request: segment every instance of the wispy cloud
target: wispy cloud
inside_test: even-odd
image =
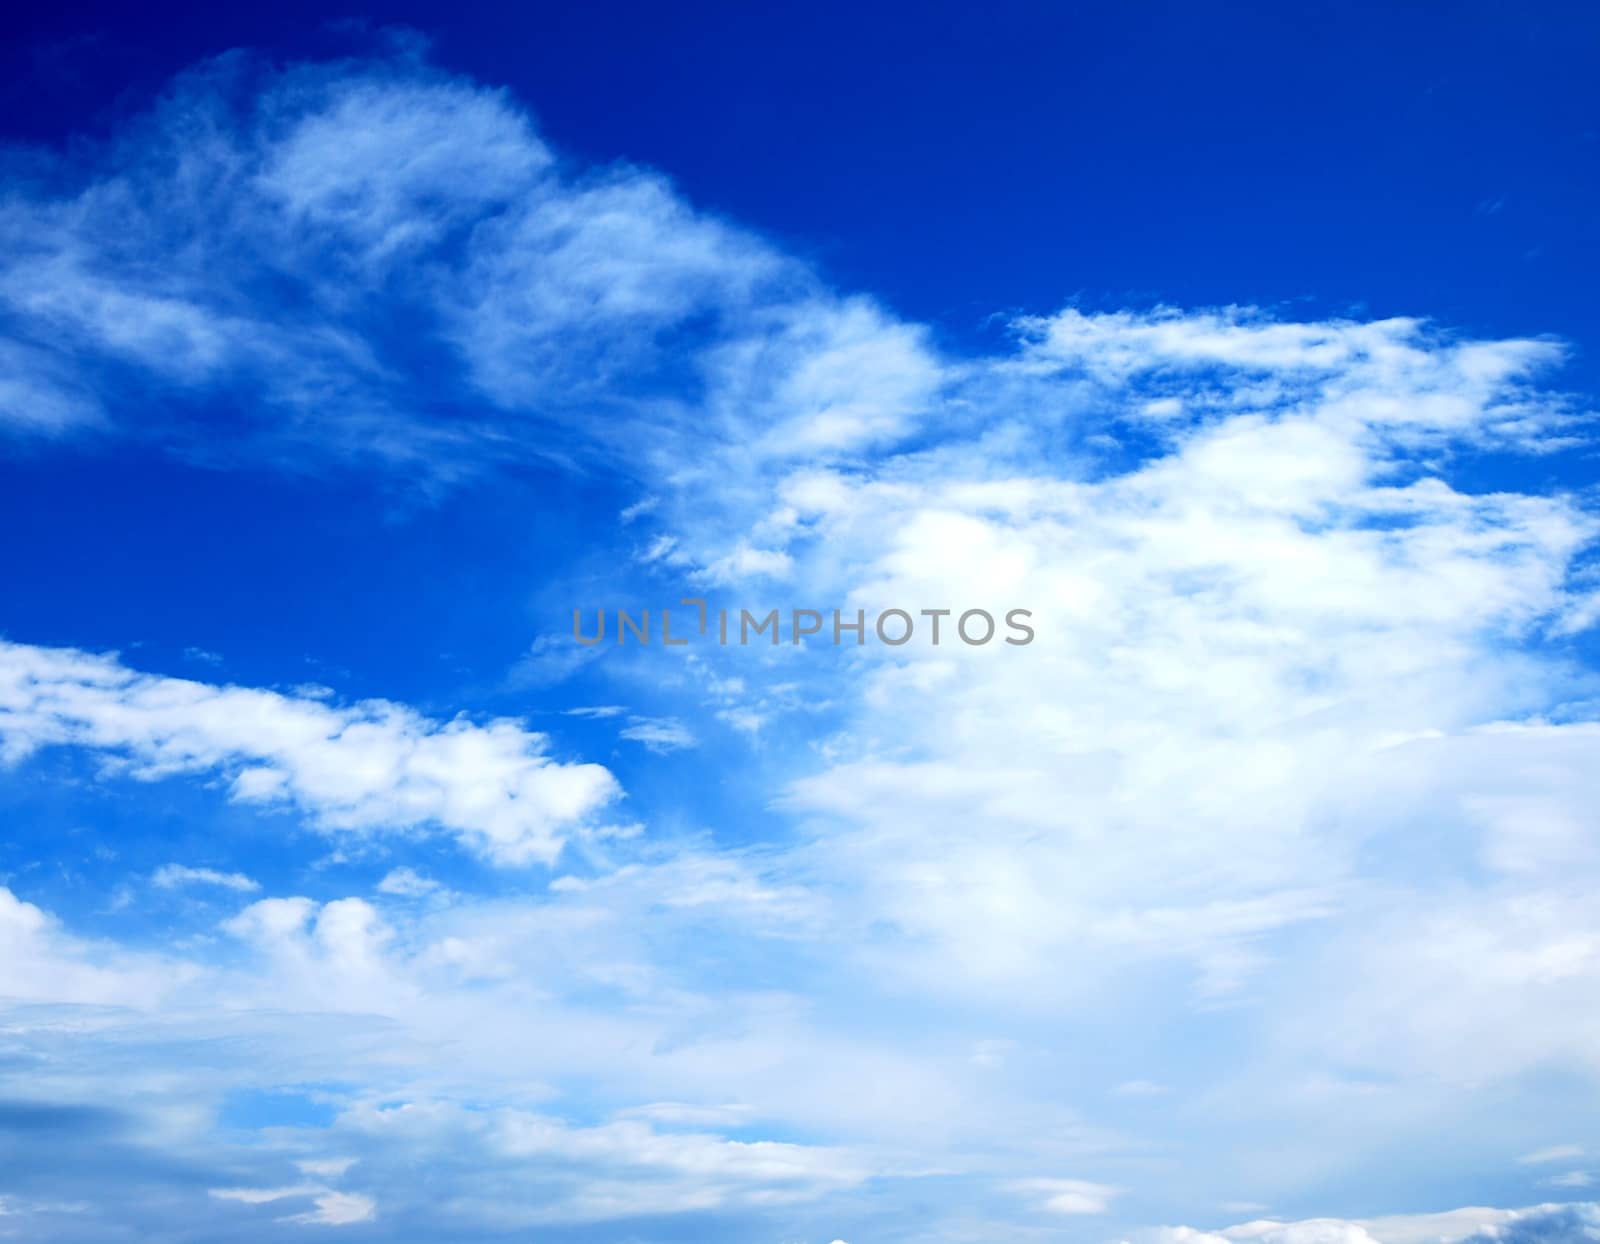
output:
[[[629,718],[629,722],[620,732],[620,737],[644,744],[649,750],[663,754],[697,746],[699,741],[692,731],[681,721],[675,718],[636,717]]]
[[[1053,1214],[1069,1215],[1104,1214],[1110,1209],[1112,1200],[1122,1191],[1117,1188],[1084,1180],[1039,1178],[1017,1181],[1010,1185],[1012,1191],[1031,1197],[1037,1197],[1039,1208]]]
[[[443,888],[439,882],[419,874],[411,868],[403,866],[392,870],[381,879],[377,887],[380,893],[402,897],[417,898],[439,893]]]
[[[1583,1156],[1583,1148],[1575,1145],[1556,1145],[1525,1154],[1517,1159],[1518,1163],[1524,1165],[1533,1165],[1569,1161]]]
[[[235,872],[229,873],[208,868],[169,864],[156,870],[151,879],[153,886],[164,889],[173,889],[191,885],[214,886],[236,891],[246,892],[260,889],[259,884],[244,874]]]

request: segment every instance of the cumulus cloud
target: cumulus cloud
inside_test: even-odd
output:
[[[69,1045],[85,1055],[35,1082],[33,1091],[82,1096],[123,1070],[120,1060],[98,1063],[86,1053],[136,1047],[152,1084],[152,1098],[121,1090],[142,1134],[160,1142],[217,1145],[216,1158],[268,1178],[213,1181],[215,1201],[269,1208],[276,1219],[302,1224],[364,1221],[369,1199],[412,1229],[445,1233],[811,1203],[848,1190],[905,1162],[881,1148],[769,1139],[773,1056],[787,1063],[785,1098],[826,1102],[816,1083],[854,1082],[888,1092],[892,1077],[927,1080],[918,1094],[935,1114],[941,1109],[938,1068],[912,1069],[813,1025],[765,990],[719,994],[712,1026],[709,996],[692,991],[688,966],[649,965],[641,936],[694,953],[686,933],[779,896],[698,888],[700,871],[686,864],[670,884],[635,875],[591,892],[562,891],[555,903],[378,910],[360,898],[271,897],[251,903],[221,924],[240,952],[203,966],[181,951],[144,963],[111,945],[71,941],[42,910],[0,890],[1,991],[35,1005],[1,1007],[17,1057]],[[212,1093],[285,1083],[328,1085],[317,1094],[338,1108],[331,1125],[278,1131],[277,1161],[302,1150],[291,1177],[274,1176],[265,1156],[208,1140],[209,1111],[193,1107]],[[551,1096],[542,1082],[603,1077],[640,1106],[603,1123],[583,1123],[525,1103]],[[92,1002],[101,1008],[92,1027],[61,1035],[51,1020],[62,1001]],[[419,1153],[449,1172],[453,1196],[442,1205],[413,1178]],[[768,1098],[761,1110],[716,1095],[727,1085]],[[329,1188],[360,1159],[360,1195]],[[670,1102],[640,1097],[646,1086],[673,1090]],[[653,906],[667,914],[646,924],[637,914]],[[634,1003],[618,1014],[607,1001],[618,995]],[[282,1201],[310,1201],[285,1219]],[[169,1067],[183,1088],[161,1087]],[[125,1185],[103,1194],[108,1211]]]
[[[205,974],[200,965],[168,962],[157,956],[75,937],[43,909],[18,897],[11,889],[0,885],[0,997],[30,1001],[91,1006],[155,1007]]]
[[[1571,402],[1531,386],[1560,351],[1545,341],[1468,342],[1415,321],[1287,323],[1250,311],[1066,313],[1020,323],[1021,353],[963,373],[960,391],[986,418],[926,426],[916,448],[844,467],[783,470],[766,504],[723,530],[684,509],[676,546],[716,567],[738,530],[789,556],[791,591],[862,604],[1029,606],[1040,638],[1016,654],[916,647],[806,668],[817,695],[851,705],[834,760],[792,784],[786,804],[822,828],[810,862],[861,902],[861,927],[903,929],[906,952],[879,965],[935,990],[1024,988],[1063,999],[1100,988],[1113,965],[1160,957],[1189,961],[1202,1002],[1238,995],[1272,963],[1267,947],[1297,926],[1336,919],[1356,882],[1399,864],[1420,803],[1475,837],[1490,868],[1527,878],[1592,859],[1581,819],[1592,741],[1562,656],[1539,649],[1566,627],[1598,526],[1581,495],[1465,491],[1447,482],[1447,460],[1419,456],[1419,447],[1494,444],[1553,450],[1578,426]]]
[[[371,832],[436,826],[500,863],[550,862],[559,854],[565,837],[619,794],[615,779],[600,765],[558,762],[547,755],[549,739],[513,721],[434,721],[398,704],[377,700],[347,707],[270,691],[141,674],[110,656],[0,642],[0,760],[16,763],[44,746],[74,745],[100,755],[107,766],[146,781],[182,773],[223,773],[233,798],[243,803],[288,804],[330,831]]]

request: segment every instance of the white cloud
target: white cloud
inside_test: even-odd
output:
[[[745,1187],[767,1189],[766,1198],[781,1197],[787,1188],[796,1199],[811,1197],[830,1187],[852,1187],[864,1181],[870,1172],[854,1155],[821,1147],[768,1141],[732,1141],[709,1133],[657,1131],[646,1123],[624,1119],[590,1128],[574,1128],[540,1117],[508,1112],[497,1124],[493,1143],[511,1156],[524,1158],[558,1153],[569,1158],[602,1158],[615,1168],[634,1168],[642,1185],[653,1171],[690,1176],[687,1186],[674,1187],[669,1195],[715,1204],[738,1195],[734,1190]],[[587,1217],[619,1197],[621,1189],[585,1187],[577,1192]],[[642,1212],[651,1204],[661,1208],[661,1192],[638,1187],[638,1196],[613,1206],[618,1215]]]
[[[342,1009],[363,1007],[384,1011],[404,1002],[404,988],[386,951],[394,931],[371,905],[358,897],[335,900],[319,906],[306,898],[276,898],[257,901],[223,923],[224,930],[255,947],[284,973],[300,978],[302,989],[318,981],[326,992],[323,1000],[342,995],[337,1005]],[[384,1000],[385,992],[394,989],[395,997]]]
[[[585,646],[577,644],[568,633],[559,635],[542,635],[536,638],[509,672],[508,681],[513,687],[538,689],[558,684],[574,676],[602,656],[607,649],[602,645]]]
[[[740,543],[732,551],[712,562],[696,575],[697,580],[717,586],[739,583],[749,579],[787,580],[793,572],[793,560],[789,554],[781,550],[759,549]]]
[[[210,1195],[218,1200],[236,1201],[248,1205],[265,1204],[279,1200],[312,1195],[320,1189],[315,1185],[294,1185],[274,1188],[219,1188],[210,1190]]]
[[[0,997],[43,1002],[155,1010],[176,993],[205,974],[198,965],[165,961],[160,957],[74,937],[40,907],[19,899],[12,890],[0,885]]]
[[[110,657],[0,642],[0,759],[15,763],[42,747],[71,745],[88,749],[137,778],[153,779],[181,773],[220,772],[229,777],[233,798],[243,803],[292,804],[329,831],[370,832],[436,825],[500,863],[554,860],[566,836],[618,795],[616,782],[601,765],[553,761],[546,753],[548,738],[507,719],[477,725],[466,720],[434,721],[398,704],[378,700],[345,707],[268,691],[141,674]]]
[[[1521,1155],[1516,1161],[1523,1165],[1532,1165],[1566,1161],[1582,1157],[1584,1152],[1581,1146],[1573,1145],[1555,1145]]]
[[[661,1130],[631,1118],[582,1128],[527,1110],[466,1111],[437,1101],[409,1101],[402,1104],[353,1106],[341,1119],[341,1128],[361,1143],[402,1147],[445,1145],[458,1154],[467,1155],[490,1177],[481,1193],[474,1181],[458,1192],[456,1206],[466,1223],[506,1230],[561,1223],[598,1222],[648,1215],[803,1204],[834,1192],[858,1188],[873,1171],[859,1157],[837,1148],[767,1141],[738,1141],[703,1132]],[[498,1178],[507,1171],[526,1195],[507,1195]]]
[[[363,1194],[328,1190],[314,1196],[314,1209],[288,1217],[285,1221],[305,1225],[346,1226],[372,1221],[377,1215],[377,1203],[373,1198]]]
[[[754,411],[774,428],[772,453],[859,445],[900,426],[927,386],[923,330],[893,321],[866,299],[831,296],[808,270],[749,233],[691,208],[659,174],[624,166],[597,173],[560,165],[507,96],[400,61],[355,72],[303,66],[274,74],[239,53],[193,71],[121,142],[61,163],[53,194],[18,194],[0,214],[8,261],[0,265],[0,302],[21,330],[0,409],[18,427],[59,431],[126,418],[126,395],[139,378],[163,384],[169,433],[194,455],[319,453],[376,458],[444,484],[489,458],[636,455],[647,428],[662,442],[731,432]],[[244,381],[270,417],[232,449],[185,426],[206,414],[184,400],[209,385]],[[689,369],[707,392],[706,410],[688,410],[658,382],[679,365],[683,338],[709,324],[716,340]],[[388,339],[373,306],[378,298],[413,312],[404,343]],[[481,415],[435,421],[413,399],[427,388],[454,410],[469,402]],[[457,366],[418,368],[420,333]],[[242,112],[232,105],[241,91],[256,90],[256,107]],[[149,252],[132,258],[124,241],[134,235]]]
[[[210,885],[237,891],[254,891],[260,888],[257,882],[242,873],[225,873],[214,869],[173,864],[167,864],[156,870],[151,879],[154,886],[164,889],[177,888],[188,885]]]
[[[1436,731],[1484,783],[1511,736],[1484,734],[1497,719],[1560,701],[1563,673],[1515,646],[1563,616],[1569,568],[1596,533],[1595,519],[1572,497],[1460,493],[1405,460],[1415,433],[1478,439],[1536,399],[1521,387],[1528,371],[1550,359],[1546,342],[1458,343],[1411,324],[1283,324],[1245,313],[1086,316],[1071,312],[1027,327],[1026,384],[1067,384],[1056,372],[1088,367],[1116,421],[1147,398],[1143,376],[1182,362],[1186,393],[1209,417],[1176,430],[1131,469],[1009,458],[994,423],[951,432],[940,446],[846,471],[798,470],[777,486],[795,593],[833,600],[1032,607],[1040,640],[1017,653],[905,650],[843,667],[840,682],[817,689],[857,703],[842,761],[795,784],[789,806],[838,827],[818,845],[817,864],[875,904],[863,921],[888,919],[929,952],[922,985],[1031,980],[1058,994],[1134,955],[1191,959],[1203,997],[1239,993],[1267,962],[1254,948],[1286,928],[1335,915],[1359,838],[1384,824],[1381,809],[1358,792],[1416,759],[1384,750],[1408,731]],[[1583,850],[1570,811],[1535,841],[1525,793],[1501,820],[1518,835],[1505,856]],[[1583,773],[1581,727],[1549,727],[1527,750],[1571,752],[1563,772]],[[714,533],[703,541],[712,565],[724,546]]]
[[[323,1179],[336,1179],[344,1174],[356,1163],[357,1159],[345,1157],[341,1158],[303,1160],[296,1163],[299,1169],[305,1173]]]
[[[522,113],[502,97],[458,83],[368,80],[316,82],[287,78],[272,102],[276,109],[295,117],[285,132],[270,142],[255,187],[283,206],[293,236],[327,231],[348,240],[362,261],[370,265],[420,250],[482,211],[534,191],[552,159]],[[396,162],[395,152],[404,150],[406,159]]]
[[[252,1205],[270,1204],[281,1200],[310,1199],[314,1206],[310,1210],[285,1216],[281,1221],[308,1226],[347,1226],[372,1221],[376,1216],[377,1204],[373,1197],[362,1194],[332,1190],[320,1185],[309,1184],[270,1188],[228,1188],[210,1189],[210,1195],[216,1199]]]
[[[757,449],[766,457],[811,458],[891,443],[911,429],[933,404],[945,379],[944,370],[929,346],[925,329],[894,320],[865,298],[841,300],[814,299],[780,309],[765,333],[737,338],[711,353],[708,366],[714,380],[712,414],[735,418],[758,433]]]
[[[1009,1185],[1013,1191],[1038,1200],[1038,1207],[1049,1213],[1066,1215],[1104,1214],[1110,1210],[1112,1201],[1122,1190],[1118,1188],[1083,1180],[1040,1178],[1016,1181]]]
[[[439,892],[443,887],[437,881],[419,874],[411,868],[402,866],[392,870],[381,879],[377,888],[380,893],[411,898],[422,897]]]
[[[698,1105],[689,1103],[659,1102],[630,1108],[620,1112],[619,1117],[644,1119],[649,1122],[678,1126],[721,1127],[736,1127],[749,1122],[754,1112],[751,1106],[735,1103],[712,1105]]]
[[[698,746],[698,738],[680,719],[668,718],[633,717],[619,733],[622,738],[642,743],[651,751],[663,754]]]
[[[59,352],[35,345],[0,338],[0,426],[27,433],[57,435],[104,425],[104,410],[98,398],[72,377],[72,368]]]
[[[1433,1214],[1399,1215],[1359,1220],[1324,1218],[1287,1222],[1260,1220],[1208,1232],[1187,1227],[1165,1228],[1148,1236],[1152,1244],[1409,1244],[1461,1244],[1466,1241],[1483,1242],[1581,1238],[1561,1231],[1580,1232],[1585,1239],[1600,1220],[1600,1207],[1543,1205],[1519,1210],[1473,1207]]]

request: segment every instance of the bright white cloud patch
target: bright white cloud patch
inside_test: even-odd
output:
[[[546,753],[547,739],[515,722],[432,721],[399,704],[377,701],[346,707],[268,691],[139,674],[110,657],[0,642],[0,758],[15,763],[42,747],[71,745],[97,752],[107,766],[146,781],[182,773],[225,773],[237,801],[295,806],[327,830],[378,831],[436,825],[500,862],[553,861],[567,835],[617,796],[616,782],[601,765],[555,762]]]

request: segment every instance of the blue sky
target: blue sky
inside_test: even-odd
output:
[[[517,12],[405,5],[376,19],[283,4],[262,11],[94,6],[30,14],[6,47],[0,249],[0,1237],[33,1240],[958,1242],[1377,1244],[1586,1239],[1600,1234],[1600,978],[1595,403],[1596,22],[1579,8],[1006,8]],[[780,643],[615,644],[618,608],[694,631],[688,599],[786,617]],[[1032,643],[963,643],[956,615],[1028,609]],[[797,609],[869,619],[865,643],[791,642]],[[903,647],[874,638],[870,620],[893,608],[919,619]],[[612,617],[607,643],[576,643],[572,613]],[[937,645],[922,609],[952,610]]]

